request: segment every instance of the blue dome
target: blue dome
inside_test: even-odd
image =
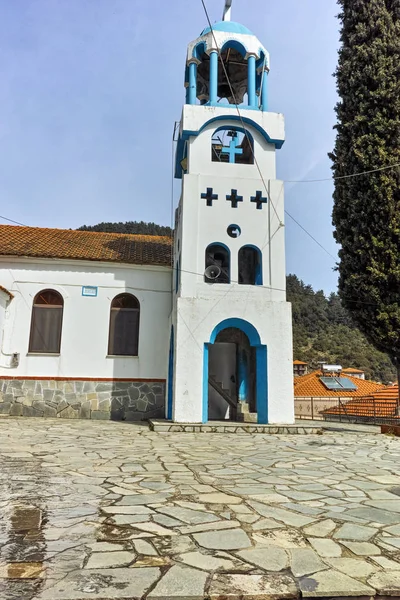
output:
[[[253,35],[249,29],[242,25],[238,23],[230,21],[221,21],[213,24],[213,31],[220,31],[232,33],[241,34]],[[206,27],[201,34],[201,36],[205,35],[211,32],[211,27]]]

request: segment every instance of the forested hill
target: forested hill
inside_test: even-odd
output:
[[[305,284],[295,275],[287,275],[287,299],[292,303],[293,325],[294,358],[309,363],[311,368],[318,368],[318,361],[325,361],[331,364],[339,364],[344,367],[352,367],[364,370],[367,378],[386,383],[396,380],[396,371],[387,355],[377,350],[370,344],[353,323],[349,315],[343,307],[337,294],[333,293],[327,299],[322,291],[315,292],[311,286]]]
[[[130,221],[131,222],[107,223],[102,223],[92,226],[82,226],[77,230],[111,233],[140,234],[144,235],[165,236],[171,236],[172,232],[171,228],[167,226],[162,226],[151,222],[149,223],[141,221],[140,222]]]
[[[305,284],[294,275],[287,275],[287,291],[288,301],[292,302],[293,319],[294,359],[302,360],[309,363],[310,368],[318,368],[318,361],[324,361],[334,364],[361,369],[365,372],[367,378],[386,383],[397,380],[395,370],[388,356],[376,350],[366,339],[352,322],[350,316],[342,306],[338,294],[332,293],[327,299],[322,291],[315,292],[311,286]],[[79,230],[115,233],[122,233],[152,235],[172,235],[171,227],[142,222],[100,223],[93,226],[81,226]]]

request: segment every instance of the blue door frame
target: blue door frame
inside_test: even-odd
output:
[[[219,333],[224,330],[230,328],[235,328],[244,332],[247,336],[251,346],[255,348],[256,352],[256,407],[259,424],[268,424],[268,365],[267,346],[262,344],[260,337],[255,327],[246,321],[238,318],[231,318],[223,321],[215,327],[211,335],[210,342],[204,344],[203,367],[203,408],[202,412],[203,416],[203,423],[208,422],[209,362],[209,345],[214,344]]]

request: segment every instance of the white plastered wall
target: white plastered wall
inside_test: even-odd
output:
[[[19,367],[12,369],[0,368],[0,375],[12,375],[16,377],[32,376],[45,378],[60,377],[148,379],[164,379],[167,375],[169,335],[168,322],[171,310],[171,269],[161,267],[135,266],[107,263],[37,259],[1,259],[0,260],[0,284],[13,293],[14,297],[8,309],[9,316],[4,330],[3,348],[6,353],[20,353]],[[28,351],[33,298],[38,292],[48,288],[57,290],[64,297],[64,312],[60,355],[30,355]],[[123,291],[137,296],[141,307],[138,357],[107,357],[110,307],[111,300]],[[86,297],[82,295],[82,286],[98,287],[98,297]],[[0,298],[0,320],[2,310]]]

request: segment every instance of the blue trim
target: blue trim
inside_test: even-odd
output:
[[[202,60],[202,56],[206,51],[206,45],[205,41],[200,41],[193,49],[192,56],[198,60]]]
[[[262,109],[264,112],[268,111],[268,73],[269,72],[265,71],[263,77],[262,87],[261,94],[261,101]]]
[[[242,319],[238,318],[231,318],[223,321],[216,326],[213,331],[210,338],[210,342],[211,344],[215,343],[217,337],[220,332],[228,328],[235,328],[239,329],[245,333],[249,339],[251,346],[257,346],[261,344],[261,340],[257,330],[253,325],[246,321]]]
[[[247,355],[244,349],[239,350],[237,359],[238,361],[237,369],[238,371],[238,400],[241,402],[248,402],[248,379],[249,379]]]
[[[202,416],[202,422],[207,424],[208,420],[208,410],[209,376],[209,344],[205,343],[204,345],[203,362],[203,393]]]
[[[247,54],[247,50],[245,46],[240,42],[237,40],[227,40],[229,41],[225,42],[221,49],[221,53],[222,52],[227,49],[233,49],[239,52],[244,59]]]
[[[267,346],[261,345],[256,348],[256,407],[258,418],[258,424],[268,424],[268,364],[267,359],[268,355],[267,350]]]
[[[257,246],[250,244],[246,244],[240,248],[238,253],[238,257],[240,257],[240,253],[242,249],[246,248],[250,248],[254,249],[257,253],[258,257],[258,263],[256,268],[255,277],[255,281],[254,285],[263,285],[263,280],[262,257],[262,252]]]
[[[256,87],[256,60],[255,56],[249,56],[248,61],[248,101],[249,107],[258,108],[257,104]]]
[[[226,250],[228,254],[228,258],[229,264],[228,272],[229,284],[231,281],[231,253],[230,248],[223,243],[219,242],[215,242],[208,244],[208,245],[205,251],[205,266],[207,263],[207,253],[209,249],[210,248],[214,246],[219,247],[220,247]]]
[[[213,27],[213,31],[221,31],[231,33],[237,33],[242,34],[253,35],[249,29],[243,25],[239,23],[231,21],[221,21],[214,24]],[[207,27],[202,31],[201,36],[211,33],[211,28]]]
[[[218,54],[216,51],[212,51],[210,55],[210,78],[209,91],[210,103],[216,103],[218,98],[217,94],[218,90]]]
[[[265,130],[251,119],[242,115],[240,118],[237,114],[227,114],[215,117],[214,117],[206,122],[198,131],[184,130],[181,136],[178,141],[177,146],[176,158],[175,175],[176,179],[182,179],[183,173],[182,168],[180,164],[184,157],[185,143],[191,137],[197,137],[207,127],[212,123],[217,122],[230,120],[231,121],[242,121],[257,130],[268,143],[275,145],[276,149],[281,149],[285,141],[285,140],[272,139]],[[221,108],[221,104],[214,104],[220,108]],[[250,110],[260,110],[257,108],[253,108]]]
[[[172,421],[173,407],[173,387],[174,365],[174,328],[172,325],[171,329],[170,344],[169,358],[168,381],[168,388],[167,411],[167,419]]]
[[[196,63],[192,62],[189,66],[189,83],[188,104],[192,105],[196,104],[197,92],[197,67]]]

